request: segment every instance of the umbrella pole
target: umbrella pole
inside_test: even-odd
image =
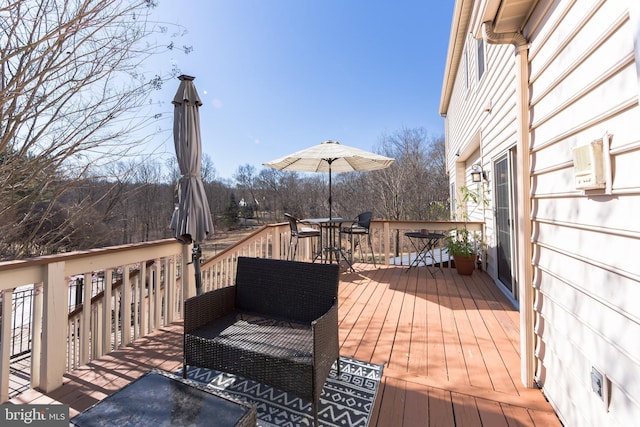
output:
[[[329,168],[329,200],[328,198],[329,206],[329,220],[331,223],[332,217],[332,179],[331,166],[334,159],[327,159],[328,164]],[[333,253],[335,249],[335,231],[330,222],[329,227],[329,233],[330,233],[329,237],[330,245],[329,258],[329,262],[332,263],[333,261]]]
[[[201,295],[202,291],[201,268],[200,269],[201,248],[198,243],[194,243],[192,251],[192,262],[194,265],[195,277],[196,295]]]
[[[329,168],[329,200],[328,198],[329,206],[329,218],[331,221],[332,217],[332,181],[331,164],[333,160],[334,159],[330,159],[328,160]]]

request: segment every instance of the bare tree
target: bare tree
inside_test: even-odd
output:
[[[220,221],[223,215],[233,193],[233,189],[223,181],[215,180],[210,181],[205,181],[204,185],[212,215],[214,225],[216,232],[220,230]]]
[[[257,188],[261,195],[261,208],[264,212],[269,214],[268,221],[277,221],[283,218],[281,215],[282,213],[282,202],[283,194],[281,186],[282,178],[286,173],[282,171],[271,168],[265,168],[259,172],[255,180]]]
[[[371,174],[372,184],[376,190],[380,200],[379,213],[386,218],[400,220],[433,220],[446,218],[445,213],[433,208],[434,205],[447,204],[448,191],[444,158],[444,143],[443,138],[438,139],[434,138],[430,139],[423,128],[410,129],[404,128],[391,135],[386,135],[381,138],[379,150],[382,154],[397,159],[391,167]]]
[[[437,209],[433,207],[447,206],[446,202],[448,191],[446,176],[445,162],[439,158],[444,156],[444,139],[428,139],[426,131],[422,128],[412,129],[404,128],[394,134],[383,136],[380,141],[380,150],[381,154],[397,159],[389,168],[377,171],[370,175],[372,187],[377,189],[377,211],[382,217],[398,220],[429,220],[446,219],[447,210]],[[399,247],[399,232],[394,236],[396,251]]]
[[[213,182],[216,178],[217,172],[215,168],[214,163],[210,155],[204,153],[203,155],[201,169],[201,176],[204,183]]]
[[[370,171],[368,172],[348,172],[337,174],[333,180],[334,188],[333,194],[334,208],[340,217],[354,218],[361,212],[378,210],[378,204],[377,188],[372,187],[372,174],[378,171]],[[376,214],[380,215],[381,211]]]
[[[132,233],[137,241],[147,241],[154,240],[168,236],[173,204],[173,186],[163,181],[163,169],[159,163],[148,161],[140,163],[135,169],[133,177],[135,187],[134,194],[130,194],[131,204],[127,213],[136,225]]]
[[[242,198],[244,202],[244,206],[241,205],[241,212],[246,218],[256,212],[257,212],[259,217],[258,201],[254,186],[256,178],[256,171],[255,167],[249,164],[238,166],[238,168],[233,177],[236,181],[239,188],[244,194]],[[248,197],[246,197],[248,191]]]
[[[21,257],[65,248],[55,243],[65,236],[71,235],[80,218],[99,201],[86,197],[70,203],[66,196],[69,191],[87,180],[103,180],[107,178],[97,173],[99,166],[121,158],[152,135],[139,132],[158,118],[144,108],[151,91],[159,88],[170,75],[141,75],[139,65],[150,55],[175,46],[169,42],[163,47],[154,45],[148,36],[165,30],[148,22],[149,13],[156,3],[150,0],[9,0],[0,6],[0,221],[0,257]]]
[[[427,154],[427,171],[424,184],[428,190],[426,194],[428,197],[427,201],[429,205],[427,219],[446,220],[449,218],[449,179],[446,168],[445,141],[444,137],[440,137],[432,140],[428,143]]]

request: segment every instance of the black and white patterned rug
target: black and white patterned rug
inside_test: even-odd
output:
[[[367,426],[375,403],[376,395],[384,366],[360,361],[352,358],[340,357],[341,374],[338,380],[335,363],[324,386],[320,401],[319,420],[321,425],[341,427],[352,426]],[[257,425],[263,427],[283,426],[288,427],[313,425],[313,419],[311,402],[303,400],[293,395],[242,377],[205,368],[189,367],[188,378],[204,384],[230,396],[244,400],[256,406],[258,421]]]

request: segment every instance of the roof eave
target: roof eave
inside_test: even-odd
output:
[[[456,0],[454,7],[442,88],[439,112],[441,116],[446,115],[448,110],[457,71],[462,57],[467,36],[470,32],[476,38],[482,37],[482,24],[487,21],[493,21],[497,32],[520,31],[539,0]]]

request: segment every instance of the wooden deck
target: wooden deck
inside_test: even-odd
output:
[[[357,265],[358,273],[342,273],[340,287],[340,321],[341,355],[386,365],[370,426],[561,426],[560,422],[539,389],[525,389],[520,383],[519,354],[519,326],[518,313],[485,273],[475,271],[471,277],[464,277],[446,268],[432,277],[424,266],[407,271],[406,267],[383,267],[376,269],[368,265]],[[12,403],[51,403],[56,401],[70,405],[72,417],[155,367],[169,371],[176,371],[181,365],[182,341],[182,324],[173,324],[105,357],[66,375],[64,386],[44,395],[32,389],[12,399]]]

